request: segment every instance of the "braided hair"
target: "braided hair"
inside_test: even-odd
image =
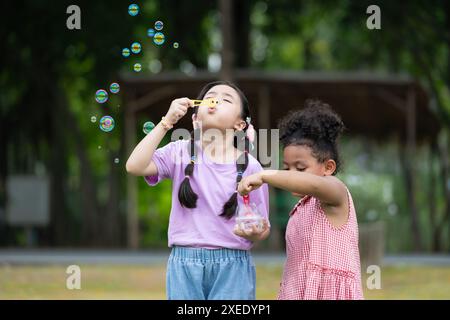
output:
[[[224,204],[221,215],[227,219],[229,219],[235,215],[238,203],[237,200],[237,187],[242,178],[243,174],[248,166],[248,157],[250,142],[246,135],[246,131],[249,126],[249,122],[246,120],[246,126],[243,131],[239,131],[235,134],[233,143],[235,148],[238,148],[239,142],[243,140],[244,142],[244,151],[236,161],[237,176],[236,177],[236,189],[225,204]],[[178,195],[179,200],[182,206],[188,208],[196,208],[196,204],[198,199],[198,195],[193,190],[190,183],[190,179],[193,178],[194,167],[196,162],[195,143],[200,137],[199,132],[200,128],[195,128],[191,133],[189,149],[190,155],[190,162],[185,168],[185,177],[180,185]],[[225,81],[215,81],[207,84],[203,87],[198,96],[197,99],[201,100],[212,87],[219,85],[225,85],[234,89],[239,94],[241,105],[241,118],[245,120],[250,117],[250,113],[248,101],[242,91],[235,84]],[[198,110],[198,106],[194,108],[194,114],[197,114]]]

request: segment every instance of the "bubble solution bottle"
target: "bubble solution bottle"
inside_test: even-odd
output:
[[[248,232],[251,231],[253,226],[256,226],[257,231],[261,231],[263,227],[263,219],[254,203],[250,203],[248,195],[243,195],[243,205],[239,206],[238,212],[238,216],[236,219],[236,223],[240,228],[240,229]]]

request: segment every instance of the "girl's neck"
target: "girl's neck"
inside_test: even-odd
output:
[[[228,163],[235,162],[237,158],[238,154],[237,155],[238,150],[234,148],[233,142],[234,136],[231,132],[221,132],[221,135],[217,130],[213,130],[209,132],[206,129],[206,132],[202,133],[202,148],[205,152],[209,158],[216,162],[221,163]]]

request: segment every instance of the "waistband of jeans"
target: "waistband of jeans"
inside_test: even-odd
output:
[[[225,248],[215,249],[198,248],[178,246],[173,246],[172,249],[171,255],[173,258],[190,260],[223,260],[241,258],[250,258],[250,252],[246,250],[232,249]]]

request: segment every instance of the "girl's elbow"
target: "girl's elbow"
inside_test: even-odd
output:
[[[128,160],[126,164],[126,169],[127,173],[138,176],[140,171],[139,169],[134,163],[129,160]]]

